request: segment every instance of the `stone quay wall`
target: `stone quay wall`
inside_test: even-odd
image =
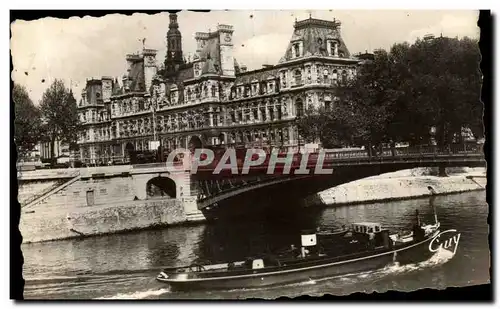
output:
[[[167,200],[155,200],[137,201],[111,205],[102,205],[69,209],[38,209],[33,212],[22,212],[19,226],[23,239],[23,243],[36,242],[108,234],[141,229],[179,224],[189,221],[181,201],[174,199]]]
[[[483,168],[465,168],[458,170],[449,169],[448,173],[449,177],[443,177],[433,176],[426,167],[417,169],[405,170],[366,178],[337,186],[321,192],[307,199],[306,205],[321,204],[330,206],[337,205],[353,204],[394,200],[399,200],[429,196],[433,194],[441,195],[480,190],[485,190],[486,186],[486,170]],[[434,194],[428,189],[429,185],[434,190]]]

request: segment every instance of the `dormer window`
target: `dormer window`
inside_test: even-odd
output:
[[[338,53],[339,42],[334,40],[329,40],[328,43],[328,54],[331,56],[337,57],[339,56]]]
[[[292,58],[294,58],[301,57],[303,52],[302,51],[302,42],[300,41],[296,42],[294,42],[292,46]]]
[[[300,55],[300,51],[299,44],[295,44],[294,47],[294,53],[295,57],[299,57]]]
[[[273,82],[269,82],[268,85],[268,91],[266,92],[271,93],[273,92]]]
[[[266,94],[267,93],[267,89],[266,84],[264,81],[261,86],[262,92],[262,94]]]
[[[333,54],[336,58],[338,55],[338,48],[339,46],[338,42],[333,42]]]

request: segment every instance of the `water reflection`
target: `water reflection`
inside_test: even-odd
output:
[[[350,205],[327,208],[308,208],[299,213],[279,213],[258,219],[250,217],[246,220],[216,224],[176,227],[82,239],[22,245],[25,260],[24,271],[25,278],[62,276],[89,274],[104,274],[120,272],[139,272],[144,270],[144,277],[154,281],[154,273],[161,267],[187,265],[206,261],[219,262],[239,260],[262,253],[280,251],[300,241],[300,231],[318,226],[329,227],[337,227],[358,221],[376,221],[392,229],[406,229],[415,221],[415,209],[419,210],[422,222],[430,223],[434,221],[432,204],[434,204],[443,229],[455,228],[461,231],[462,235],[457,256],[448,264],[454,268],[437,275],[437,269],[429,273],[416,273],[423,281],[449,285],[465,284],[469,281],[483,282],[489,278],[488,226],[487,222],[488,208],[485,202],[485,192],[472,192],[470,193],[411,200],[360,205]],[[420,280],[412,277],[408,284]],[[393,281],[385,283],[391,287]]]
[[[26,244],[22,247],[25,259],[24,272],[27,277],[37,277],[47,274],[55,276],[60,275],[101,274],[107,273],[136,271],[160,268],[165,265],[174,266],[194,261],[198,255],[201,235],[206,227],[203,225],[192,227],[172,227],[167,229],[143,231],[130,233],[110,235],[81,239],[77,239],[43,243]]]

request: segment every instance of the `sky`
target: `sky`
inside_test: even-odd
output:
[[[166,49],[166,36],[169,21],[168,12],[151,15],[137,13],[130,16],[112,14],[102,17],[74,17],[67,19],[46,18],[32,21],[16,20],[11,25],[11,52],[14,69],[11,76],[14,81],[26,87],[33,102],[38,105],[45,90],[55,78],[64,80],[67,86],[72,88],[78,101],[87,78],[106,76],[121,77],[126,73],[127,68],[125,54],[140,52],[145,37],[145,48],[158,49],[157,62],[163,62]],[[248,70],[259,69],[264,64],[276,64],[283,55],[292,35],[294,21],[309,18],[309,14],[314,18],[330,20],[336,19],[341,22],[341,34],[351,54],[381,48],[388,49],[395,43],[407,41],[411,43],[418,37],[422,37],[426,34],[479,38],[479,29],[477,25],[478,11],[463,10],[449,11],[426,10],[414,11],[382,10],[334,10],[310,11],[272,10],[240,11],[213,11],[206,13],[183,11],[178,14],[179,28],[182,34],[183,52],[186,58],[195,52],[196,44],[194,37],[195,32],[205,32],[216,29],[218,23],[234,25],[234,55],[238,62],[247,66]]]

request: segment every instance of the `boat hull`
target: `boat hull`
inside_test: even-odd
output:
[[[217,289],[255,288],[303,282],[316,279],[340,276],[344,275],[372,270],[380,269],[392,263],[397,262],[402,265],[424,261],[431,257],[433,253],[429,249],[429,244],[433,238],[429,238],[404,248],[392,250],[388,250],[374,254],[341,261],[321,263],[317,265],[307,266],[290,269],[271,271],[256,270],[242,275],[231,276],[229,273],[225,276],[217,277],[197,278],[184,280],[180,278],[173,277],[168,279],[162,279],[158,278],[158,280],[168,283],[175,289],[185,290],[206,289],[212,290]]]

